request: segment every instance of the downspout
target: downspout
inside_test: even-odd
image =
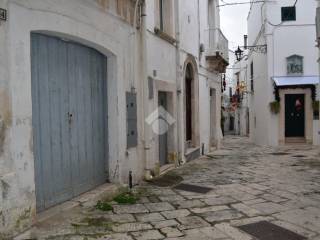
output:
[[[197,1],[198,12],[197,10],[198,17],[197,15],[198,23],[198,49],[200,49],[201,39],[201,34],[200,30],[201,32],[200,17],[200,0]],[[201,64],[201,55],[200,50],[198,50],[199,54],[198,53],[199,61],[199,67]]]
[[[181,132],[180,113],[181,107],[180,109],[181,99],[182,90],[181,88],[180,67],[180,31],[179,10],[179,0],[174,0],[175,25],[175,29],[176,49],[176,86],[177,92],[176,91],[177,96],[176,111],[177,120],[176,118],[177,130],[177,159],[179,166],[181,163],[182,157],[181,155],[182,151],[182,147],[180,146],[181,142],[180,136]]]
[[[149,101],[147,91],[148,93],[148,85],[147,81],[148,77],[147,68],[147,35],[146,12],[146,1],[141,1],[141,58],[141,75],[140,86],[142,95],[143,103],[142,112],[142,116],[144,116],[143,123],[143,156],[145,172],[145,179],[150,180],[153,176],[148,165],[148,159],[151,159],[150,152],[151,147],[149,143],[153,140],[149,138],[149,126],[145,120],[148,116],[149,112]],[[139,63],[139,59],[138,60]]]
[[[132,43],[131,44],[133,51],[132,62],[133,60],[131,72],[133,77],[129,80],[130,82],[130,87],[133,92],[135,89],[135,79],[137,66],[138,46],[138,35],[137,33],[140,26],[137,26],[137,22],[138,18],[141,19],[141,18],[140,14],[139,17],[138,15],[139,5],[141,4],[141,0],[136,0],[134,8],[133,28],[133,29],[131,33],[130,32],[129,41],[130,39]]]

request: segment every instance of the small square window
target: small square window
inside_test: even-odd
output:
[[[296,21],[296,10],[295,6],[291,7],[282,7],[281,10],[282,21]]]

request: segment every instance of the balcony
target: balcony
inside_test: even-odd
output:
[[[206,39],[205,46],[206,47],[205,54],[209,70],[212,71],[217,71],[220,73],[225,73],[226,69],[226,68],[229,64],[229,56],[228,41],[227,39],[219,28],[215,28],[213,29],[209,29],[205,31],[205,41]]]

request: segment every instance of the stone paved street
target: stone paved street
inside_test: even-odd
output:
[[[79,207],[38,225],[26,235],[39,239],[91,239],[134,240],[160,239],[183,240],[221,239],[249,240],[254,238],[239,230],[238,226],[264,220],[271,222],[313,240],[320,239],[320,150],[311,146],[295,145],[276,148],[254,146],[246,138],[226,137],[222,149],[198,160],[189,163],[173,171],[184,178],[183,183],[192,184],[212,188],[208,194],[200,194],[175,190],[170,188],[162,188],[149,185],[143,186],[145,193],[138,204],[126,206],[122,205],[115,205],[112,212],[107,213],[95,210],[87,206]],[[91,224],[74,224],[84,218],[91,219]]]

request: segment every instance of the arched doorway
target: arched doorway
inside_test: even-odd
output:
[[[191,145],[193,138],[193,128],[192,130],[193,122],[193,106],[192,101],[193,103],[194,89],[193,85],[194,79],[194,75],[193,70],[191,64],[188,64],[186,68],[185,81],[185,92],[186,112],[186,123],[185,121],[186,127],[186,140],[189,146],[190,145]]]

